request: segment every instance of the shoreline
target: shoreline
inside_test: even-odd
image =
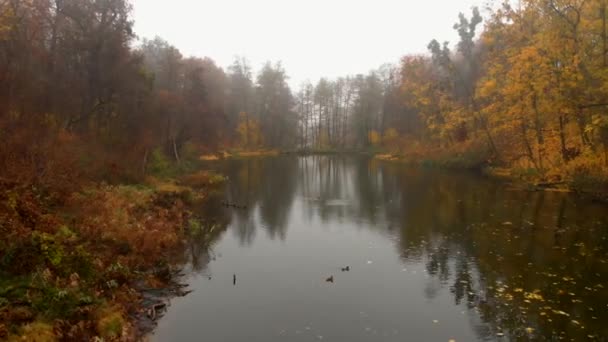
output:
[[[23,230],[20,237],[6,237],[0,244],[4,251],[0,264],[0,341],[36,340],[53,341],[64,339],[86,340],[97,337],[107,340],[140,340],[151,332],[171,299],[189,294],[188,286],[179,281],[186,261],[183,251],[194,238],[199,243],[204,243],[212,233],[201,217],[191,210],[208,201],[216,186],[224,181],[223,176],[201,171],[179,177],[180,181],[169,179],[142,182],[137,184],[111,186],[94,183],[76,191],[65,207],[53,207],[44,202],[31,200],[30,209],[42,212],[44,221],[36,222],[33,230]],[[23,211],[21,203],[16,203],[15,213]]]
[[[539,191],[567,193],[590,198],[593,202],[608,203],[608,192],[599,192],[589,191],[584,189],[573,187],[565,180],[553,182],[544,181],[540,179],[526,179],[516,176],[511,173],[512,169],[478,165],[470,167],[454,164],[448,166],[444,165],[439,161],[430,159],[414,160],[401,156],[397,156],[390,154],[377,154],[373,156],[375,160],[392,163],[398,163],[420,167],[428,167],[447,170],[468,170],[479,174],[485,177],[503,182],[512,186],[516,189],[523,191],[530,191],[535,192]]]
[[[408,156],[389,153],[375,149],[300,149],[286,150],[266,149],[254,150],[243,150],[223,151],[212,154],[201,156],[200,161],[215,161],[235,159],[248,159],[294,155],[299,156],[367,156],[380,161],[403,164],[420,167],[448,170],[468,170],[489,178],[499,180],[508,184],[517,189],[524,191],[539,191],[569,193],[589,198],[595,202],[608,203],[608,189],[602,191],[590,190],[575,186],[566,180],[552,181],[547,181],[537,177],[525,177],[512,174],[515,170],[514,168],[504,168],[489,166],[478,161],[469,161],[457,155],[449,155],[445,158],[426,158],[422,156]]]

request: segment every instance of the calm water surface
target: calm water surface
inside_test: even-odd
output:
[[[230,176],[225,192],[200,211],[216,229],[204,239],[212,245],[205,249],[203,241],[193,241],[186,252],[190,261],[186,278],[194,292],[183,298],[174,299],[151,340],[160,341],[353,341],[606,340],[608,333],[608,207],[563,194],[518,191],[471,174],[440,172],[377,162],[365,158],[319,157],[284,157],[223,162],[209,166]],[[247,205],[247,209],[223,208],[221,200]],[[334,283],[325,282],[332,275]]]

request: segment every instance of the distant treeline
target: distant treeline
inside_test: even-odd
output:
[[[508,170],[514,176],[557,183],[566,182],[578,189],[608,191],[608,42],[606,30],[606,0],[581,1],[523,0],[511,6],[508,1],[495,11],[490,9],[482,31],[483,18],[476,7],[469,16],[461,13],[453,27],[461,37],[452,51],[448,42],[431,41],[428,45],[429,54],[404,56],[398,66],[387,65],[366,75],[342,78],[332,81],[323,79],[315,86],[307,83],[297,95],[301,145],[318,147],[373,146],[392,152],[395,157],[415,161],[425,160],[463,167],[499,167]]]
[[[502,166],[544,178],[583,177],[591,171],[596,179],[605,175],[608,162],[608,74],[605,0],[573,1],[524,0],[489,11],[485,23],[476,7],[470,16],[460,14],[453,27],[461,37],[452,51],[447,42],[430,41],[427,55],[404,56],[399,65],[387,64],[367,74],[303,84],[297,92],[290,89],[286,72],[279,63],[267,63],[255,74],[247,61],[240,57],[225,71],[208,58],[184,57],[176,47],[158,37],[136,45],[130,3],[125,0],[0,0],[0,131],[4,139],[0,159],[7,167],[0,172],[3,177],[27,180],[40,179],[67,164],[99,170],[136,175],[145,174],[150,158],[162,154],[178,163],[189,156],[222,148],[264,148],[322,150],[372,147],[419,158],[437,155],[438,150],[473,164]]]

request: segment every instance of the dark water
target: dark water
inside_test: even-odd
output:
[[[193,262],[187,279],[194,293],[174,300],[152,339],[160,341],[362,341],[605,340],[608,336],[608,207],[563,194],[518,191],[471,174],[440,172],[382,163],[363,158],[317,157],[296,158],[276,158],[218,163],[210,166],[229,175],[230,181],[221,199],[248,205],[248,209],[225,209],[215,200],[205,210],[216,223],[211,250],[193,242],[187,252]],[[330,275],[334,277],[334,283],[325,282]],[[350,272],[340,271],[350,265]]]

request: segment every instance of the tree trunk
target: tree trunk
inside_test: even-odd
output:
[[[565,132],[564,128],[565,124],[563,115],[559,115],[559,132],[561,148],[562,157],[563,161],[567,163],[570,159],[568,156],[566,144]]]
[[[491,148],[496,158],[500,158],[500,157],[499,153],[495,144],[491,133],[485,122],[483,125],[484,131],[485,133]]]
[[[543,128],[542,126],[540,112],[538,108],[537,97],[536,93],[533,93],[532,104],[535,115],[535,119],[534,121],[537,140],[538,164],[539,172],[544,173],[543,157],[544,149],[544,141]]]
[[[587,135],[586,130],[586,121],[584,115],[584,114],[579,112],[577,115],[577,125],[578,125],[581,142],[583,146],[590,146],[591,142]]]
[[[250,145],[251,140],[250,137],[250,130],[249,115],[246,111],[245,113],[246,117],[246,149],[250,149],[251,146]]]
[[[534,157],[534,153],[533,152],[530,144],[527,137],[527,127],[525,122],[523,118],[522,121],[521,126],[522,132],[522,136],[523,140],[529,160],[530,160],[536,169],[538,169],[539,168],[537,163]]]
[[[175,137],[174,136],[172,140],[173,150],[176,162],[179,164],[181,163],[180,158],[178,151]]]
[[[143,157],[142,166],[142,175],[145,175],[147,170],[148,157],[149,153],[149,149],[147,148],[146,147],[145,152]]]
[[[606,32],[606,1],[604,0],[601,5],[600,13],[602,20],[602,35],[601,33],[603,48],[603,66],[605,69],[608,65],[608,48]]]

